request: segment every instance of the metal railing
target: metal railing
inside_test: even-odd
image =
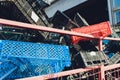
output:
[[[42,80],[53,79],[55,78],[59,80],[59,79],[64,80],[68,79],[69,80],[120,80],[120,64],[112,64],[114,65],[110,65],[106,66],[102,65],[90,67],[77,69],[66,71],[60,72],[58,73],[45,75],[33,77],[21,79],[17,79],[20,80]],[[69,35],[73,35],[82,37],[91,38],[100,39],[96,37],[91,35],[81,33],[71,32],[73,31],[68,31],[57,29],[45,27],[34,25],[24,23],[13,21],[8,20],[0,19],[0,24],[6,25],[10,25],[15,27],[28,28],[38,30],[52,32],[63,34]],[[114,38],[106,37],[102,39],[104,39],[111,40],[120,41],[120,38]]]
[[[65,71],[53,74],[44,75],[40,76],[26,78],[20,79],[16,79],[19,80],[46,80],[50,79],[63,80],[120,80],[120,64],[114,64],[112,65],[105,66],[103,65],[99,66],[95,66],[86,68],[82,68],[73,70]]]

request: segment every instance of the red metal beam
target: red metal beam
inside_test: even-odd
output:
[[[120,38],[116,38],[106,37],[102,39],[108,40],[119,41],[120,41]]]
[[[70,31],[58,29],[46,27],[44,26],[40,26],[32,24],[25,23],[14,21],[4,19],[0,19],[0,24],[7,25],[14,27],[26,28],[38,30],[50,32],[54,32],[57,33],[70,35],[74,36],[78,36],[82,37],[91,38],[99,39],[99,37],[95,37],[91,35],[80,33],[78,33]],[[120,41],[120,38],[114,38],[106,37],[102,39],[111,40]]]
[[[49,32],[53,32],[62,34],[73,35],[82,37],[91,38],[96,38],[94,36],[86,34],[78,33],[69,31],[65,30],[67,31],[64,30],[52,28],[43,26],[40,26],[32,24],[25,23],[14,21],[4,19],[0,19],[0,24],[7,25],[15,27],[26,28],[37,30],[45,31]]]
[[[99,39],[98,41],[98,45],[99,51],[102,51],[103,50],[102,45],[102,39]]]
[[[104,69],[105,71],[117,68],[120,68],[120,63],[118,64],[113,64],[108,66],[104,66]]]
[[[100,73],[100,79],[98,80],[105,80],[105,76],[104,65],[101,65],[100,70],[101,75]]]
[[[101,38],[92,36],[93,35],[91,35],[80,33],[70,31],[58,29],[46,27],[45,26],[41,26],[32,24],[25,23],[14,21],[4,19],[0,19],[0,24],[7,25],[15,27],[26,28],[37,30],[45,31],[49,32],[53,32],[57,33],[70,35],[75,36],[77,36],[89,38],[101,39]],[[103,39],[110,40],[120,41],[120,38],[116,38],[104,37],[106,38],[102,38]]]

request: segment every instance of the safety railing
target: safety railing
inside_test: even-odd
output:
[[[112,64],[114,65],[110,65],[105,67],[104,66],[102,70],[104,71],[104,75],[103,80],[120,80],[120,64]]]
[[[59,80],[59,79],[64,80],[68,79],[69,80],[120,80],[120,64],[112,64],[114,65],[102,66],[104,65],[100,66],[96,66],[85,68],[77,69],[66,71],[60,72],[58,73],[45,75],[32,77],[21,79],[17,79],[20,80],[40,80],[55,79],[55,78]],[[63,34],[76,36],[89,38],[100,39],[102,38],[100,38],[90,35],[81,33],[71,32],[73,31],[68,31],[57,29],[51,28],[40,26],[28,24],[19,22],[13,21],[8,20],[0,19],[0,24],[7,25],[9,25],[22,28],[28,28],[36,30],[46,31],[49,32],[53,32]],[[120,41],[120,38],[114,38],[106,37],[102,39],[119,41]],[[101,42],[100,43],[101,45]]]
[[[74,69],[74,70],[65,71],[53,74],[44,75],[40,76],[26,78],[20,79],[16,79],[19,80],[47,80],[51,79],[62,80],[120,80],[120,64],[116,64],[112,65],[104,66],[105,65],[91,67],[87,68]]]

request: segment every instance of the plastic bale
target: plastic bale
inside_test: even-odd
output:
[[[10,61],[4,60],[2,61],[0,61],[0,79],[4,79],[6,77],[10,74],[17,68],[16,65],[12,64]]]
[[[66,46],[59,45],[47,44],[37,43],[23,42],[13,41],[5,40],[1,40],[0,44],[2,45],[1,48],[1,53],[0,57],[5,58],[3,59],[8,59],[10,62],[14,64],[18,67],[17,70],[16,70],[7,77],[6,76],[6,80],[21,78],[35,76],[46,74],[54,73],[62,71],[64,68],[65,67],[69,67],[71,63],[70,59],[69,48]]]

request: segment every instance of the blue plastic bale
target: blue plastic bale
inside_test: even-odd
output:
[[[67,46],[54,45],[50,44],[44,44],[38,43],[40,44],[25,42],[20,42],[14,41],[2,40],[1,42],[2,48],[1,55],[4,56],[11,56],[16,57],[31,58],[36,58],[45,59],[49,59],[64,60],[69,60],[70,62],[70,57],[69,50]]]
[[[17,66],[17,69],[12,73],[8,76],[7,75],[6,80],[12,79],[28,77],[41,75],[46,74],[54,73],[62,71],[64,68],[65,67],[71,66],[69,65],[71,64],[69,50],[67,46],[56,45],[48,44],[35,43],[25,42],[10,41],[6,40],[1,40],[0,43],[1,48],[0,49],[0,57],[2,57],[2,58],[10,60],[11,62],[12,63]]]
[[[59,72],[63,70],[65,66],[63,65],[61,61],[57,61],[53,60],[49,61],[51,60],[48,61],[48,60],[32,59],[34,58],[30,59],[27,59],[23,58],[25,59],[19,58],[13,58],[8,60],[11,60],[11,62],[17,65],[18,69],[13,73],[8,76],[7,79],[12,79],[19,78],[28,77],[40,75],[54,73]]]
[[[52,61],[48,60],[50,61],[46,60],[35,59],[31,58],[33,59],[19,58],[12,57],[7,59],[11,60],[10,61],[18,67],[16,71],[13,71],[15,72],[11,74],[5,79],[9,79],[7,80],[12,79],[27,77],[35,76],[40,75],[53,73],[63,71],[61,70],[65,67],[60,65],[63,65],[61,63],[63,62],[59,61],[61,62],[53,60]],[[44,61],[44,65],[43,63]]]

